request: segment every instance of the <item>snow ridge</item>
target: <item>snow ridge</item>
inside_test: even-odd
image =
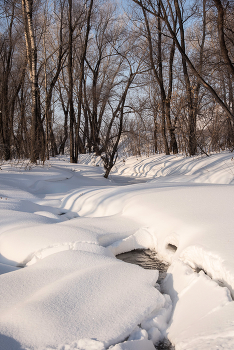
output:
[[[233,299],[234,297],[234,276],[231,272],[225,265],[225,261],[217,254],[212,253],[211,251],[207,251],[201,246],[188,246],[180,255],[180,260],[187,264],[191,267],[196,270],[202,270],[215,281],[222,286],[226,286],[230,291]]]
[[[56,244],[50,245],[39,250],[29,255],[25,260],[18,264],[19,267],[29,266],[34,264],[39,260],[43,259],[46,257],[56,253],[68,250],[76,250],[89,251],[93,253],[100,254],[113,257],[114,255],[106,248],[100,247],[98,243],[91,241],[77,241],[73,242],[67,242]]]

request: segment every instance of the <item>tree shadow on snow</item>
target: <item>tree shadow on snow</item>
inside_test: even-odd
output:
[[[0,334],[0,349],[3,350],[24,350],[24,349],[19,342],[12,338],[2,334]]]

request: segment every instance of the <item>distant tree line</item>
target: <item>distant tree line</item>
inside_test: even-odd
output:
[[[35,163],[39,160],[43,162],[51,156],[63,154],[68,147],[71,162],[78,162],[79,154],[93,152],[103,158],[107,177],[116,160],[120,146],[129,154],[158,153],[175,154],[179,152],[192,155],[234,148],[234,104],[233,100],[234,50],[234,1],[208,0],[189,1],[183,0],[128,0],[121,9],[118,2],[105,0],[0,0],[0,158],[7,160],[14,158],[28,158]]]

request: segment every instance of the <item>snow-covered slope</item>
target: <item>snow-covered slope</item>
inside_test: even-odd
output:
[[[234,260],[233,256],[234,238],[234,161],[231,152],[204,157],[187,158],[180,156],[167,156],[159,155],[143,158],[119,159],[109,179],[103,179],[101,161],[89,155],[82,156],[79,164],[69,164],[65,157],[53,159],[47,165],[24,169],[18,164],[2,164],[0,172],[0,298],[0,350],[39,349],[107,349],[114,344],[113,349],[152,350],[154,344],[167,335],[177,349],[191,350],[234,349]],[[117,261],[114,255],[142,247],[155,249],[162,258],[171,264],[168,274],[161,287],[163,295],[154,287],[158,276],[157,271],[146,271],[141,268]]]

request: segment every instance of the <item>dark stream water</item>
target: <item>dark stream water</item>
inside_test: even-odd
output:
[[[146,269],[155,269],[159,270],[159,278],[157,282],[159,285],[166,276],[169,265],[166,263],[162,261],[157,258],[157,253],[153,251],[149,250],[145,250],[137,249],[139,250],[135,250],[121,254],[120,254],[115,257],[125,262],[138,265]],[[171,344],[169,340],[166,339],[158,344],[154,347],[158,350],[175,350],[175,347]]]

